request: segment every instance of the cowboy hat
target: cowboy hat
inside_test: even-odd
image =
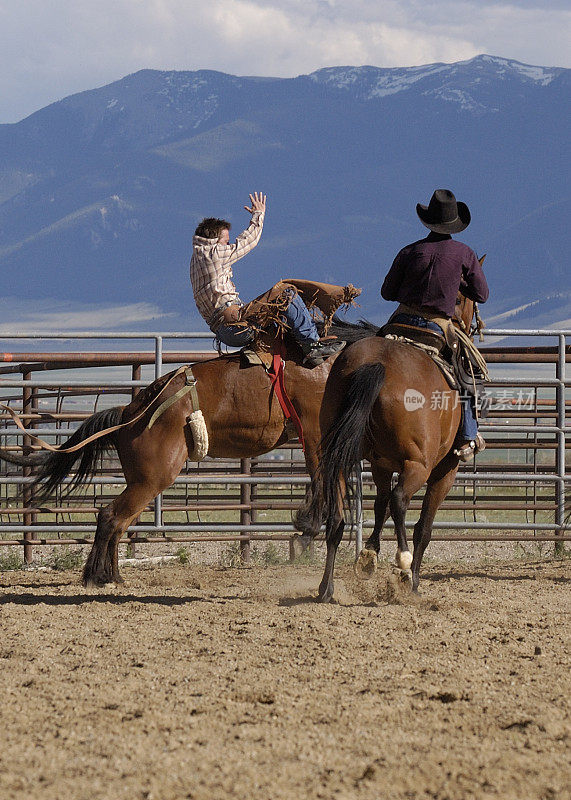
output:
[[[465,229],[471,221],[471,214],[466,204],[458,201],[450,190],[440,188],[433,193],[428,206],[417,204],[416,210],[421,222],[433,232],[447,234],[457,233]]]

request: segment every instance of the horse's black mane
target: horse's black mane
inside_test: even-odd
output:
[[[336,336],[349,344],[362,339],[374,336],[378,333],[379,327],[366,320],[362,319],[356,323],[352,323],[342,319],[335,314],[327,334]],[[323,331],[323,322],[317,325],[321,335]]]

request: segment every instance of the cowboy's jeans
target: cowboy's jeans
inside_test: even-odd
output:
[[[305,304],[299,294],[292,292],[290,301],[282,316],[293,338],[299,343],[309,341],[315,342],[319,341],[319,335],[315,324]],[[243,347],[252,341],[255,335],[252,327],[240,328],[232,324],[222,324],[216,330],[216,339],[230,347]]]
[[[478,427],[475,409],[475,398],[471,396],[462,397],[462,419],[458,434],[458,438],[464,441],[469,441],[474,440],[478,432]],[[442,335],[444,330],[436,323],[421,316],[404,314],[399,314],[392,318],[392,322],[399,322],[421,328],[432,330]]]
[[[434,331],[444,337],[444,331],[438,324],[419,315],[415,315],[400,313],[392,317],[390,321],[396,323],[400,323],[410,325],[415,327],[428,329]]]
[[[283,313],[283,317],[289,328],[292,336],[298,343],[309,341],[317,342],[319,338],[318,332],[315,324],[305,304],[300,295],[296,293],[292,293],[291,299],[287,308]]]
[[[222,324],[216,329],[215,333],[216,339],[227,346],[240,348],[250,343],[254,337],[254,329],[247,327],[241,328],[231,324]]]
[[[475,439],[478,432],[478,426],[474,407],[475,405],[475,398],[472,396],[462,397],[462,421],[459,433],[459,436],[465,441],[470,441]]]

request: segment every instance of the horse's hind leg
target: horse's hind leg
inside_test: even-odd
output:
[[[327,551],[325,568],[323,577],[318,590],[318,600],[323,603],[328,602],[332,599],[334,591],[334,568],[336,553],[343,534],[344,522],[342,515],[337,512],[329,522],[328,520],[326,537],[327,541]]]
[[[107,583],[123,583],[118,566],[118,547],[121,537],[133,519],[140,514],[147,505],[158,493],[155,489],[146,484],[129,485],[112,503],[99,511],[97,529],[93,545],[83,571],[83,582],[85,586],[101,586]]]
[[[100,586],[113,581],[113,572],[110,566],[108,552],[109,542],[113,533],[112,513],[110,504],[99,511],[97,519],[97,527],[93,544],[83,571],[83,585],[88,586]]]
[[[127,483],[125,490],[100,512],[95,540],[83,572],[83,585],[101,585],[109,582],[122,583],[118,565],[118,548],[121,537],[131,523],[159,493],[171,485],[179,473],[188,454],[187,444],[185,438],[185,408],[179,402],[165,412],[152,429],[145,429],[134,438],[130,430],[117,437],[116,445]]]
[[[317,455],[319,443],[319,435],[314,431],[308,431],[305,440],[305,456],[306,468],[312,482],[307,488],[304,500],[295,517],[295,524],[300,533],[292,539],[294,553],[297,557],[302,554],[319,534],[321,529],[321,517],[308,514],[303,511],[311,506],[311,500],[314,487],[313,483],[318,469],[318,460]]]
[[[372,462],[371,466],[373,477],[377,490],[374,505],[374,527],[358,557],[355,567],[358,575],[365,579],[372,577],[377,567],[377,559],[380,549],[380,536],[388,515],[388,507],[391,489],[392,472],[378,470]]]
[[[388,506],[390,497],[392,473],[384,470],[380,471],[371,464],[373,478],[377,489],[374,505],[374,526],[372,534],[367,540],[364,546],[367,549],[374,550],[377,556],[380,550],[380,535],[388,515]]]
[[[423,501],[420,518],[415,526],[413,535],[414,549],[414,555],[412,563],[412,587],[414,591],[418,590],[421,563],[425,551],[431,539],[433,522],[438,509],[445,498],[454,482],[458,466],[458,458],[448,455],[432,472],[428,480],[426,492]]]
[[[405,524],[405,516],[412,497],[424,484],[428,476],[428,471],[425,466],[417,462],[405,461],[404,467],[399,476],[397,484],[391,492],[389,502],[391,515],[394,521],[397,544],[396,565],[406,573],[410,570],[413,559],[408,547]]]

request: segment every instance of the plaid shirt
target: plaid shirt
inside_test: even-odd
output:
[[[233,244],[220,244],[217,239],[209,239],[197,236],[193,236],[193,252],[190,264],[190,275],[194,296],[198,310],[207,323],[211,321],[216,310],[228,303],[241,303],[233,279],[232,265],[252,250],[257,244],[261,236],[265,212],[255,210],[248,228],[238,236]]]

